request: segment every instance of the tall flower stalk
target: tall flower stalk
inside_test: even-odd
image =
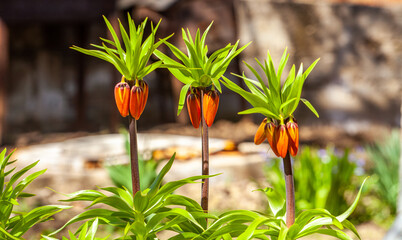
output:
[[[72,45],[71,49],[75,50],[88,55],[99,58],[112,64],[122,75],[121,81],[117,83],[114,89],[115,101],[118,109],[122,117],[129,117],[130,149],[130,158],[132,179],[133,195],[140,190],[140,182],[138,164],[137,122],[145,108],[148,97],[149,89],[147,83],[142,79],[147,75],[162,65],[162,61],[157,61],[149,65],[149,59],[159,45],[164,41],[170,37],[170,36],[155,43],[155,35],[160,23],[160,22],[154,27],[151,21],[151,34],[146,38],[143,37],[147,22],[146,18],[137,28],[134,22],[128,13],[128,32],[123,26],[119,19],[119,29],[123,42],[121,43],[117,34],[113,27],[106,17],[104,17],[105,22],[112,36],[112,40],[101,38],[102,45],[91,44],[95,49],[86,49]]]
[[[202,150],[202,175],[209,175],[209,158],[208,135],[208,129],[213,123],[219,104],[219,95],[222,91],[221,86],[219,81],[225,72],[231,62],[248,44],[242,47],[238,48],[239,40],[234,45],[229,44],[225,47],[216,51],[209,55],[207,45],[205,45],[206,36],[212,25],[212,22],[201,36],[199,28],[194,39],[192,37],[189,30],[182,29],[182,37],[187,49],[187,55],[176,47],[168,42],[164,41],[171,51],[180,62],[176,61],[159,51],[155,50],[155,55],[161,59],[164,64],[175,77],[184,84],[180,93],[178,108],[178,116],[186,103],[190,119],[193,126],[198,129],[201,124]],[[207,177],[202,183],[201,205],[204,211],[208,211],[208,197],[209,181]]]
[[[277,71],[275,70],[271,56],[268,51],[267,58],[263,63],[256,59],[257,64],[261,67],[265,74],[268,84],[267,86],[263,79],[253,67],[245,62],[246,67],[251,71],[258,81],[249,78],[244,75],[235,75],[243,79],[249,90],[249,92],[241,88],[227,78],[223,77],[222,83],[227,87],[240,95],[248,101],[253,107],[238,113],[245,114],[260,113],[266,117],[262,122],[257,130],[254,140],[255,144],[261,144],[266,138],[275,155],[283,159],[286,187],[286,224],[289,228],[295,222],[295,207],[294,184],[292,168],[290,155],[295,156],[297,153],[299,145],[299,135],[297,122],[293,114],[301,100],[317,117],[320,117],[312,105],[305,99],[301,98],[302,87],[307,77],[318,61],[318,58],[304,73],[302,63],[296,75],[296,70],[295,65],[293,65],[283,85],[281,85],[281,76],[289,57],[286,50],[285,50],[280,61],[279,66]]]

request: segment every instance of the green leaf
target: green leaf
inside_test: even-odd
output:
[[[148,207],[149,199],[146,194],[144,194],[140,191],[139,191],[135,194],[134,199],[134,206],[135,210],[139,212],[143,212]]]
[[[159,189],[161,184],[164,177],[171,168],[173,164],[175,157],[176,153],[174,153],[170,159],[165,165],[159,173],[158,175],[155,179],[150,188],[150,190],[148,194],[148,196],[152,197],[156,194]]]
[[[119,197],[115,196],[103,196],[105,197],[100,197],[96,199],[91,203],[89,207],[99,203],[105,204],[123,212],[130,215],[134,217],[134,210],[124,201]],[[134,206],[135,204],[135,198],[134,200]]]
[[[180,94],[178,106],[177,117],[180,114],[184,106],[186,99],[187,94],[190,87],[191,87],[191,83],[189,84],[187,84],[183,86],[180,92]]]
[[[14,240],[20,240],[20,238],[16,237],[9,233],[4,229],[3,229],[1,225],[0,226],[0,232],[1,232],[7,236],[8,237]]]
[[[352,231],[358,238],[358,239],[362,239],[361,238],[355,227],[350,221],[346,220],[345,219],[342,223],[344,227],[345,226],[348,229]]]
[[[69,194],[65,194],[66,197],[69,199],[61,200],[60,201],[68,202],[77,201],[93,201],[100,197],[104,197],[107,196],[98,191],[94,190],[82,190]]]
[[[119,39],[112,26],[108,20],[104,15],[103,17],[105,22],[112,36],[117,49],[120,55],[122,55],[123,51],[121,47]]]
[[[327,229],[317,229],[319,230],[315,230],[314,233],[322,234],[335,237],[342,240],[353,240],[353,239],[343,232],[339,230]]]
[[[270,117],[278,118],[278,116],[267,109],[262,107],[255,107],[237,113],[240,114],[248,114],[259,113],[265,116]]]
[[[277,77],[279,80],[280,81],[283,70],[287,63],[289,56],[289,54],[287,54],[287,48],[285,48],[284,52],[281,58],[277,73]]]
[[[252,239],[257,228],[265,222],[272,220],[262,216],[257,218],[247,227],[247,229],[236,239],[239,240],[245,240]]]
[[[128,189],[123,186],[123,188],[116,187],[112,187],[102,188],[100,189],[113,193],[121,198],[128,206],[133,207],[133,199],[132,194]]]
[[[354,201],[350,207],[342,214],[338,216],[337,215],[337,219],[341,222],[342,222],[348,218],[353,212],[357,206],[359,200],[365,183],[369,177],[366,177],[363,182],[357,195]]]
[[[13,191],[11,195],[11,198],[17,198],[22,191],[34,180],[41,175],[46,172],[46,169],[39,171],[31,174],[25,178],[20,182],[17,184]]]
[[[281,224],[281,228],[279,233],[278,240],[286,240],[287,238],[287,234],[289,229],[288,229],[286,225],[282,222]]]
[[[280,109],[281,111],[286,107],[293,102],[297,100],[297,98],[294,98],[290,99],[285,102],[281,104]],[[291,113],[283,112],[285,116],[289,116],[290,114]]]
[[[9,189],[12,188],[13,184],[24,174],[28,171],[35,166],[36,166],[39,161],[37,161],[25,167],[19,171],[13,174],[13,175],[9,181],[6,188],[5,188],[4,192],[8,192]],[[42,171],[45,172],[46,170]],[[0,187],[2,187],[1,185]]]
[[[60,228],[57,230],[47,235],[51,236],[59,232],[69,225],[76,222],[88,219],[98,218],[98,219],[103,221],[106,223],[120,224],[122,224],[123,223],[121,219],[121,218],[125,218],[130,219],[131,215],[128,214],[123,212],[118,212],[110,210],[104,209],[90,209],[76,216],[71,219]],[[125,226],[125,221],[124,224]]]
[[[314,113],[317,117],[318,118],[319,118],[319,114],[318,113],[308,100],[301,98],[301,101]]]
[[[172,44],[166,41],[163,41],[163,43],[167,45],[174,55],[181,61],[182,61],[185,66],[190,66],[190,60],[188,56],[187,56],[176,47]]]
[[[278,215],[285,205],[285,201],[281,195],[278,191],[276,191],[272,188],[266,187],[268,188],[262,189],[258,189],[258,190],[263,192],[266,194],[268,201],[269,207],[275,217],[278,217]]]
[[[268,103],[263,99],[256,95],[251,93],[244,90],[234,83],[227,78],[223,76],[221,77],[223,78],[222,82],[226,87],[240,95],[245,99],[254,107],[262,107],[266,108],[268,107]]]
[[[51,216],[65,209],[71,208],[70,206],[56,205],[46,205],[48,206],[44,206],[38,207],[32,210],[23,216],[21,221],[20,221],[14,226],[10,232],[13,235],[19,237],[21,236],[27,231],[34,225],[39,222],[45,221],[46,220]]]

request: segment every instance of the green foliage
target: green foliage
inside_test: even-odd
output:
[[[120,239],[154,239],[158,232],[172,227],[178,224],[193,223],[197,228],[202,229],[206,227],[206,219],[209,215],[204,213],[200,205],[195,201],[189,198],[178,195],[170,194],[181,186],[209,177],[210,176],[195,176],[180,180],[167,183],[161,187],[162,179],[173,165],[174,155],[161,171],[150,187],[142,191],[137,192],[133,198],[131,193],[125,188],[109,187],[98,190],[83,190],[67,195],[69,199],[63,200],[68,202],[79,201],[87,201],[91,202],[90,207],[101,204],[109,206],[109,209],[97,208],[92,208],[74,217],[70,220],[61,228],[53,233],[52,236],[70,224],[84,220],[91,220],[98,218],[100,224],[104,224],[112,226],[123,231],[125,235]],[[79,228],[78,232],[82,231]]]
[[[132,193],[131,170],[130,165],[112,165],[107,167],[109,175],[115,186],[119,187],[123,187],[127,188]],[[144,190],[149,187],[154,180],[156,178],[157,174],[156,170],[159,163],[153,159],[145,160],[140,157],[138,158],[139,172],[141,181],[140,184],[141,190]]]
[[[297,216],[295,224],[288,228],[285,223],[285,201],[279,192],[269,188],[259,190],[266,194],[272,215],[246,210],[235,210],[226,212],[218,216],[213,214],[203,212],[202,208],[196,201],[183,196],[172,194],[175,189],[187,184],[210,176],[196,176],[177,181],[167,183],[161,187],[162,179],[171,167],[173,163],[174,155],[161,171],[151,186],[145,190],[137,193],[133,198],[128,189],[112,187],[100,189],[104,192],[93,190],[84,190],[68,195],[69,199],[63,201],[91,201],[90,207],[100,204],[105,204],[109,208],[92,208],[74,217],[60,229],[53,233],[54,234],[72,223],[85,220],[90,222],[82,225],[76,232],[79,236],[90,236],[86,232],[90,223],[94,224],[98,218],[99,224],[111,225],[121,230],[122,236],[116,239],[156,239],[158,232],[165,230],[172,231],[176,233],[170,240],[187,239],[203,239],[207,240],[224,239],[239,239],[243,240],[254,239],[276,239],[291,240],[317,233],[337,237],[341,239],[352,239],[341,230],[348,229],[358,236],[356,229],[347,219],[356,207],[361,194],[361,188],[353,204],[344,212],[337,216],[324,209],[310,209],[302,212]],[[107,195],[102,192],[111,193]],[[50,240],[54,238],[46,237]]]
[[[289,56],[285,48],[285,50],[279,64],[278,70],[276,71],[271,57],[269,51],[267,54],[267,59],[262,63],[256,59],[257,64],[259,65],[264,72],[268,83],[267,87],[263,79],[253,67],[245,62],[245,64],[257,79],[258,81],[249,78],[243,75],[232,74],[241,78],[242,78],[249,89],[249,92],[243,89],[224,76],[222,83],[228,88],[242,96],[245,99],[254,107],[252,108],[238,113],[241,114],[245,114],[260,113],[267,117],[280,120],[292,115],[301,100],[317,117],[319,117],[318,113],[311,104],[311,103],[301,97],[302,88],[307,77],[317,63],[319,59],[312,63],[310,67],[303,73],[303,64],[301,64],[297,74],[294,64],[292,67],[282,87],[281,86],[281,79],[283,70],[287,63]]]
[[[308,147],[304,147],[299,155],[295,157],[293,168],[294,170],[295,194],[296,209],[300,210],[305,209],[324,208],[333,214],[340,214],[342,210],[348,206],[345,193],[353,189],[352,178],[357,165],[349,160],[349,151],[345,150],[341,156],[337,155],[332,147],[325,150],[320,150],[312,149]],[[283,178],[283,174],[281,168],[281,163],[279,159],[272,162],[272,165],[265,169],[268,182],[283,196],[285,196],[285,182]]]
[[[90,50],[75,46],[72,46],[71,49],[75,50],[88,55],[99,58],[114,65],[117,70],[128,80],[132,80],[141,79],[148,74],[160,66],[163,62],[159,61],[147,65],[151,56],[155,50],[163,41],[168,39],[170,36],[155,43],[155,38],[156,32],[159,26],[160,22],[154,27],[151,21],[151,34],[143,41],[147,18],[137,28],[134,22],[128,13],[128,22],[129,28],[127,33],[119,19],[119,28],[124,45],[124,49],[113,27],[106,17],[104,17],[105,22],[112,36],[113,40],[111,40],[100,38],[102,41],[102,45],[91,44],[95,49]]]
[[[379,198],[389,206],[392,214],[396,214],[397,199],[399,188],[399,162],[401,155],[401,145],[398,130],[395,130],[387,139],[379,141],[372,145],[365,148],[367,152],[370,160],[375,164],[372,170],[375,175],[373,178],[377,180],[374,184],[374,190]]]
[[[254,218],[243,233],[237,238],[242,240],[258,238],[259,239],[284,240],[290,240],[297,239],[314,234],[321,234],[336,237],[339,239],[351,240],[352,238],[343,232],[344,229],[350,229],[360,240],[360,238],[354,226],[347,219],[355,209],[360,198],[363,186],[366,180],[365,179],[352,205],[343,213],[337,216],[333,215],[328,211],[324,209],[311,209],[303,211],[296,217],[295,222],[292,226],[288,228],[285,223],[285,200],[280,198],[280,194],[274,190],[269,188],[260,191],[265,191],[268,199],[268,204],[274,216],[265,216],[260,214]],[[224,239],[232,239],[230,236]],[[267,238],[268,234],[272,238]]]
[[[96,231],[97,233],[99,219],[95,217],[95,220],[90,223],[89,221],[84,223],[80,228],[81,229],[79,234],[77,237],[70,231],[68,231],[69,235],[69,238],[65,237],[62,237],[62,240],[105,240],[109,238],[107,237],[103,238],[99,238],[95,237]],[[55,238],[47,236],[42,236],[43,239],[48,240],[57,240],[57,238]]]
[[[21,180],[19,179],[36,165],[40,161],[37,161],[29,165],[18,171],[17,172],[15,167],[7,170],[5,169],[17,161],[9,161],[14,151],[6,156],[6,148],[0,154],[0,239],[8,240],[11,239],[23,239],[22,236],[32,227],[38,223],[50,220],[53,215],[69,207],[67,206],[54,205],[40,206],[28,212],[19,211],[15,211],[14,207],[19,205],[19,201],[23,198],[31,197],[35,195],[23,191],[30,183],[45,172],[47,170],[43,170],[32,173]]]
[[[172,229],[180,234],[169,239],[205,239],[209,240],[216,239],[222,239],[227,240],[231,239],[244,240],[254,239],[289,240],[297,239],[314,234],[322,234],[346,240],[351,240],[352,238],[342,231],[348,229],[356,235],[360,239],[355,227],[347,219],[355,209],[360,198],[363,186],[366,180],[365,179],[352,205],[344,212],[337,216],[324,209],[311,209],[301,212],[297,217],[294,224],[288,228],[285,223],[285,201],[277,191],[269,188],[259,190],[265,192],[268,199],[268,204],[273,215],[267,215],[253,211],[243,210],[235,210],[226,212],[215,218],[211,219],[212,221],[206,229],[197,229],[193,222],[178,225]],[[211,214],[210,217],[215,217]]]
[[[207,87],[212,86],[217,88],[221,92],[221,87],[219,80],[226,71],[231,61],[242,51],[248,46],[248,44],[238,49],[239,41],[238,41],[233,45],[229,44],[225,47],[220,49],[209,55],[207,45],[205,45],[206,36],[212,25],[212,22],[201,36],[199,28],[198,28],[194,41],[189,30],[186,31],[182,28],[182,37],[187,49],[187,55],[171,44],[164,40],[164,42],[175,56],[181,63],[177,62],[171,58],[156,49],[154,54],[164,62],[163,66],[168,68],[171,73],[180,81],[185,84],[182,88],[180,95],[178,109],[178,115],[179,115],[184,105],[186,95],[190,87]]]

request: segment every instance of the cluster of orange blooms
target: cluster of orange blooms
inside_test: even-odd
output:
[[[147,101],[149,88],[147,84],[142,80],[136,80],[135,85],[131,87],[128,83],[124,81],[124,76],[121,82],[115,85],[114,91],[115,99],[117,107],[122,117],[127,117],[130,113],[132,117],[138,120],[142,113],[145,107]]]
[[[188,94],[186,99],[189,116],[192,124],[194,128],[198,128],[200,124],[201,120],[201,96],[199,88],[191,88]],[[210,89],[212,90],[206,90],[203,95],[202,104],[203,102],[203,108],[204,118],[209,128],[214,121],[217,111],[219,104],[219,95],[218,91]]]
[[[288,117],[290,118],[280,120],[279,123],[275,120],[265,118],[260,125],[255,135],[254,143],[258,145],[262,143],[266,138],[276,156],[284,158],[288,152],[294,157],[297,153],[299,145],[299,131],[297,121],[292,117]]]

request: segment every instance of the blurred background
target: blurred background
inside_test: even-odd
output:
[[[100,137],[118,132],[127,125],[128,119],[121,118],[114,104],[113,87],[122,78],[110,64],[68,49],[73,45],[88,48],[90,43],[100,44],[99,37],[111,38],[102,18],[104,14],[116,28],[120,18],[124,24],[128,11],[137,24],[147,18],[155,23],[162,19],[157,38],[161,38],[176,33],[169,41],[181,49],[185,47],[181,37],[181,28],[188,28],[193,34],[199,27],[202,31],[214,20],[213,26],[207,38],[207,44],[210,52],[241,39],[241,45],[253,42],[230,66],[225,76],[242,85],[241,81],[229,73],[248,73],[242,60],[256,67],[254,59],[264,60],[269,49],[276,67],[285,48],[290,52],[289,69],[293,63],[298,67],[302,61],[305,69],[316,59],[321,59],[306,81],[302,96],[310,101],[320,114],[319,120],[302,104],[295,114],[299,123],[301,144],[314,146],[315,150],[308,149],[300,156],[311,160],[318,158],[317,164],[330,162],[329,175],[343,175],[333,170],[342,163],[352,172],[332,187],[336,189],[344,183],[351,183],[339,194],[347,206],[363,176],[373,175],[372,190],[368,190],[366,201],[354,221],[365,224],[381,234],[370,239],[381,239],[396,217],[396,202],[398,190],[398,168],[399,164],[402,88],[402,1],[398,0],[282,0],[77,0],[73,1],[53,0],[0,0],[0,146],[27,148],[32,145],[53,143],[84,136]],[[139,122],[139,133],[199,136],[199,131],[192,128],[185,111],[177,117],[177,105],[181,84],[165,69],[159,69],[145,78],[150,87],[148,103]],[[252,141],[255,131],[263,116],[240,116],[236,113],[249,107],[238,95],[224,88],[216,120],[210,131],[212,137],[230,141],[234,150],[239,151],[241,143]],[[76,148],[88,142],[78,142],[71,154],[75,156],[84,152],[87,169],[97,168],[107,157],[89,154],[84,150],[77,152]],[[37,156],[29,152],[26,158],[45,159],[51,147],[47,145]],[[265,150],[255,150],[264,153],[263,161],[268,167],[276,164]],[[389,201],[390,183],[381,183],[381,175],[390,176],[394,188]],[[265,170],[264,179],[274,186],[269,178],[274,170]],[[147,158],[158,158],[154,148]],[[172,55],[163,45],[160,50]],[[299,208],[320,206],[303,205]],[[385,210],[380,215],[375,209]],[[256,177],[252,171],[247,177]],[[331,185],[336,180],[327,180]],[[221,150],[228,146],[225,142]],[[44,181],[44,185],[53,183]],[[55,193],[43,193],[47,196]]]

